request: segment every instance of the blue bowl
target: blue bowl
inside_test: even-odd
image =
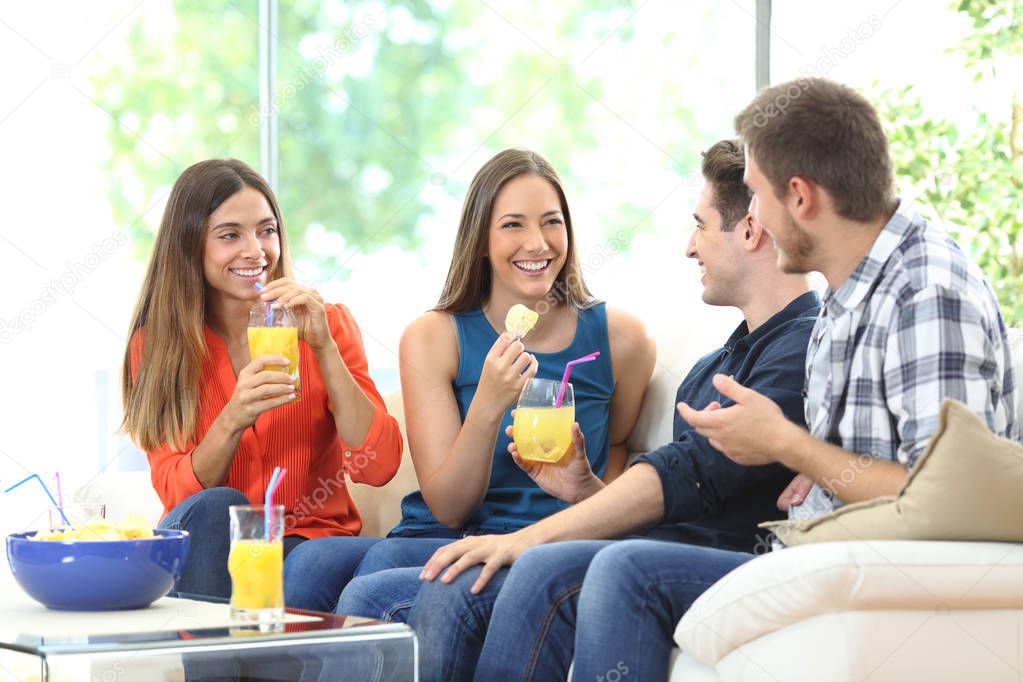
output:
[[[7,535],[6,545],[9,564],[18,584],[32,597],[50,609],[84,611],[140,609],[169,593],[182,570],[188,553],[188,532],[173,530],[154,530],[156,537],[150,539],[115,541],[39,541],[30,539],[34,532]]]

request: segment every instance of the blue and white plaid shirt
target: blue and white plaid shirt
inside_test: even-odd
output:
[[[945,397],[961,401],[982,417],[995,433],[1018,440],[1012,364],[1006,329],[993,291],[980,270],[949,237],[902,202],[855,271],[837,291],[828,288],[807,352],[805,416],[812,435],[869,458],[896,461],[910,468],[923,452],[937,427],[940,404]],[[840,506],[842,502],[816,484],[802,505],[790,509],[790,518],[812,518]],[[859,472],[850,470],[849,480]]]

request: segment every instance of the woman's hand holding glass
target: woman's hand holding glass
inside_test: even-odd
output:
[[[574,504],[590,496],[605,486],[593,472],[586,454],[584,437],[578,422],[571,425],[571,443],[565,454],[556,462],[544,462],[522,459],[513,439],[509,444],[508,450],[516,464],[543,490],[550,495],[570,504]],[[513,426],[507,426],[506,435],[510,438],[514,437]]]
[[[228,415],[233,430],[242,430],[251,426],[259,415],[269,410],[293,401],[296,397],[294,378],[284,371],[264,370],[268,366],[286,367],[289,361],[281,355],[260,355],[255,358],[239,372],[234,392],[224,409],[224,414]]]
[[[273,302],[272,305],[289,310],[295,316],[299,339],[303,340],[315,351],[328,347],[333,341],[327,321],[324,300],[316,290],[301,285],[288,278],[279,278],[268,283],[260,294],[260,299],[265,302]]]

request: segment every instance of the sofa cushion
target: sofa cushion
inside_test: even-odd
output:
[[[627,441],[628,452],[632,454],[647,453],[672,441],[676,394],[681,382],[699,359],[719,347],[739,321],[736,310],[728,308],[711,308],[703,311],[702,325],[680,327],[675,324],[663,329],[653,330],[657,346],[657,358],[650,381],[646,389],[637,421]]]
[[[923,611],[938,615],[965,610],[1023,608],[1023,545],[1002,543],[895,541],[859,541],[829,543],[788,548],[762,555],[730,572],[697,599],[677,626],[674,639],[684,653],[707,665],[715,665],[731,652],[760,637],[825,613],[896,610]]]
[[[678,662],[672,669],[671,681],[712,680],[716,682],[872,682],[918,680],[930,682],[961,682],[965,680],[982,680],[986,682],[1019,682],[1019,662],[1023,653],[1023,643],[1017,634],[1023,609],[981,610],[896,610],[850,611],[821,614],[768,633],[734,650],[712,667],[692,661],[685,671],[688,676],[675,678]],[[678,661],[686,661],[690,657],[683,655]]]
[[[375,487],[364,484],[348,482],[348,491],[362,518],[363,526],[360,535],[366,537],[384,537],[401,519],[401,501],[404,496],[418,489],[418,483],[407,440],[403,406],[400,392],[396,391],[383,396],[387,412],[397,420],[404,440],[401,464],[393,479],[383,486]]]
[[[896,495],[844,506],[833,512],[815,518],[764,523],[762,527],[770,528],[784,544],[790,546],[813,542],[868,540],[969,540],[1023,542],[1023,446],[993,434],[982,420],[961,403],[946,399],[942,404],[937,431]]]

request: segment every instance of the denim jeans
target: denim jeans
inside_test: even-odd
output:
[[[697,596],[730,570],[753,557],[747,554],[652,540],[563,542],[531,548],[509,568],[498,572],[478,596],[468,593],[481,568],[477,566],[446,586],[438,581],[422,584],[408,620],[419,638],[422,682],[450,679],[564,680],[576,651],[574,680],[598,680],[624,676],[627,668],[635,679],[666,679],[673,632],[677,621]]]
[[[177,505],[159,524],[159,528],[189,531],[189,552],[181,575],[175,584],[174,592],[180,596],[194,595],[228,599],[231,592],[231,583],[227,567],[230,550],[230,528],[228,507],[251,504],[247,497],[236,489],[228,487],[217,487],[206,489],[192,495]],[[305,539],[298,536],[287,536],[284,540],[284,550],[285,556]]]
[[[289,607],[331,613],[337,606],[340,594],[351,579],[360,563],[369,550],[383,541],[379,538],[346,536],[310,539],[294,549],[288,556],[284,564],[285,604]]]
[[[673,633],[678,622],[695,600],[713,584],[737,567],[753,559],[753,554],[692,545],[648,540],[627,540],[612,544],[598,553],[587,571],[578,600],[573,679],[579,681],[611,679],[613,670],[621,677],[628,675],[640,680],[662,680],[667,678],[670,653],[673,647]]]
[[[415,600],[420,586],[419,575],[421,568],[437,549],[454,541],[454,538],[397,537],[385,539],[369,549],[355,573],[355,577],[344,589],[338,602],[336,612],[345,615],[355,615],[390,621],[407,622],[408,612]]]

